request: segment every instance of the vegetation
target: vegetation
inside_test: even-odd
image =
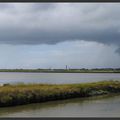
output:
[[[8,106],[12,106],[24,104],[34,103],[38,103],[48,101],[66,99],[70,98],[83,97],[87,97],[91,96],[107,94],[116,93],[120,93],[120,82],[118,81],[103,81],[101,82],[86,83],[78,84],[63,84],[59,85],[47,84],[22,84],[12,85],[8,84],[1,86],[0,87],[0,105],[1,107]]]
[[[84,69],[86,68],[78,69],[70,69],[66,68],[68,69],[0,69],[0,72],[39,72],[54,73],[120,73],[120,68],[103,68],[99,69],[101,68],[97,69],[99,68],[91,69]]]

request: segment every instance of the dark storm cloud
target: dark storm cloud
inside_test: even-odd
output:
[[[54,33],[51,31],[47,31],[37,30],[39,29],[32,31],[34,30],[24,31],[23,29],[19,29],[17,32],[16,29],[12,29],[12,32],[11,29],[7,29],[7,30],[0,31],[0,43],[5,44],[3,43],[10,44],[55,44],[59,42],[74,40],[79,40],[96,41],[101,42],[107,44],[116,44],[120,45],[120,34],[115,31],[116,32],[112,32],[108,30],[104,31],[85,31],[87,32],[79,31],[73,31],[71,35],[69,31],[62,32],[56,31],[54,31]]]
[[[118,48],[115,52],[119,54],[120,54],[120,48]]]
[[[81,40],[94,41],[101,42],[107,44],[114,44],[120,46],[120,18],[119,13],[120,9],[120,5],[119,3],[115,4],[87,4],[77,3],[79,4],[72,3],[74,4],[63,3],[59,4],[55,3],[28,3],[24,4],[14,3],[15,4],[9,3],[11,4],[0,4],[0,9],[3,10],[5,9],[7,11],[0,11],[0,43],[3,44],[54,44],[60,42],[71,40]]]

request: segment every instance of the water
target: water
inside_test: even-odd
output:
[[[0,108],[0,117],[120,117],[120,95],[116,95],[118,96],[96,97],[89,98],[75,99],[65,100],[48,102],[44,103],[40,103],[25,105],[14,107],[12,107]],[[97,81],[106,80],[120,80],[120,74],[112,73],[23,73],[1,72],[0,75],[0,83],[16,83],[20,82],[29,83],[44,83],[57,84],[74,83],[93,82]]]
[[[92,82],[104,80],[120,80],[120,74],[118,73],[25,73],[9,72],[1,72],[0,75],[0,83],[17,83],[21,82],[28,83],[44,83],[57,84],[74,83],[75,83]]]
[[[26,105],[14,107],[0,108],[0,117],[120,117],[120,95],[116,95],[118,96],[106,96],[98,97],[82,98],[73,99],[69,100],[55,101],[43,103]]]

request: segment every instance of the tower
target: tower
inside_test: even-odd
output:
[[[66,64],[66,69],[67,71],[68,67]]]

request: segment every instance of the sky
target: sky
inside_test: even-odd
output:
[[[0,3],[0,69],[6,68],[4,69],[25,68],[65,68],[66,64],[70,68],[120,68],[120,14],[119,16],[120,10],[120,3]]]

